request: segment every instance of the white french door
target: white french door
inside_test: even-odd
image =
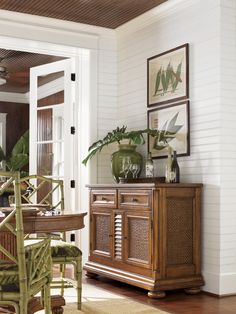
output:
[[[65,207],[73,210],[74,204],[74,191],[71,187],[71,182],[74,178],[75,150],[75,146],[74,137],[71,133],[71,127],[74,126],[75,112],[75,108],[73,108],[74,100],[74,90],[73,83],[71,79],[72,67],[72,62],[70,58],[65,60],[59,61],[31,68],[30,73],[30,174],[37,174],[64,180],[65,198]]]

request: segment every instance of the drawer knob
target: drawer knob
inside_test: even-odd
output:
[[[137,203],[138,201],[138,199],[134,198],[133,197],[131,201]]]
[[[109,200],[105,197],[102,197],[101,200],[103,201],[107,201]]]

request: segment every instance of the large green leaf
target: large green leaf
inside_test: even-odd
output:
[[[130,144],[139,145],[145,144],[145,140],[143,134],[147,134],[154,137],[159,135],[159,131],[157,130],[153,130],[148,128],[143,130],[131,131],[127,132],[126,130],[127,126],[123,126],[122,128],[117,127],[116,129],[111,132],[107,132],[109,133],[101,140],[99,140],[94,143],[89,147],[88,154],[84,160],[81,162],[85,165],[87,164],[88,160],[92,158],[96,153],[101,151],[103,147],[110,144],[115,142],[120,143],[120,141],[128,139]]]
[[[11,156],[10,160],[6,162],[6,164],[7,168],[11,171],[18,171],[22,169],[23,167],[29,163],[29,155],[27,154],[16,154],[18,155]]]
[[[6,159],[4,152],[1,146],[0,147],[0,162]]]
[[[17,156],[19,154],[29,154],[29,130],[27,130],[19,139],[14,146],[12,150],[11,156]]]

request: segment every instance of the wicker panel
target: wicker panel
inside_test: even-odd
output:
[[[179,199],[181,198],[171,198],[167,200],[167,261],[167,265],[182,264],[193,264],[193,203],[191,198]]]
[[[128,258],[140,260],[147,262],[148,262],[149,258],[149,237],[148,239],[149,231],[149,221],[146,219],[142,218],[138,218],[134,217],[136,218],[129,218],[129,254]]]
[[[120,214],[116,214],[115,217],[114,235],[114,242],[115,252],[114,254],[116,259],[122,259],[122,215]]]
[[[109,253],[110,251],[109,246],[109,242],[110,222],[110,216],[102,215],[96,215],[95,218],[96,218],[95,239],[95,250],[99,250],[100,251]]]
[[[9,252],[14,256],[16,256],[17,252],[15,251],[17,250],[16,245],[16,238],[12,233],[8,232],[1,231],[0,234],[0,244]],[[7,260],[10,262],[9,258],[2,252],[0,252],[0,260]]]

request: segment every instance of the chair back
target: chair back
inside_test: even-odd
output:
[[[38,205],[39,206],[45,207],[46,210],[51,211],[56,213],[64,211],[64,200],[63,181],[58,179],[53,179],[38,175],[30,175],[20,179],[21,187],[22,193],[21,191],[21,196],[22,206],[30,205],[34,206]],[[15,202],[11,197],[9,201],[11,204]]]
[[[0,196],[14,186],[14,205],[6,212],[5,217],[0,217],[0,235],[1,239],[0,248],[0,304],[11,304],[15,307],[17,302],[20,304],[20,313],[28,313],[27,308],[28,300],[37,293],[41,291],[46,284],[50,283],[51,277],[51,260],[50,237],[40,240],[35,239],[31,240],[25,240],[22,208],[21,199],[20,176],[19,172],[0,172],[0,177],[8,179],[0,185]]]
[[[11,246],[5,247],[1,241],[0,247],[1,257],[2,257],[0,265],[0,282],[2,277],[3,278],[6,272],[5,266],[6,260],[10,264],[15,264],[16,268],[15,272],[19,279],[19,283],[20,289],[24,295],[27,291],[26,272],[25,253],[24,242],[24,238],[23,217],[21,207],[20,179],[19,172],[0,172],[0,176],[8,180],[0,186],[0,196],[10,187],[14,186],[15,205],[10,212],[6,217],[1,219],[0,226],[0,232],[8,232],[10,238],[16,242],[16,252],[11,250]]]

